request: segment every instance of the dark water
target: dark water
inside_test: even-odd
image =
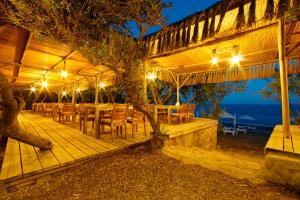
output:
[[[260,104],[223,104],[221,106],[223,110],[233,115],[236,114],[237,118],[237,124],[243,124],[250,125],[258,127],[267,127],[272,128],[276,125],[278,124],[282,124],[281,104],[266,104],[268,105]],[[293,119],[295,115],[296,115],[298,111],[300,114],[300,106],[298,105],[290,105],[291,115],[291,123],[293,123]],[[248,115],[255,119],[256,120],[239,120],[239,116],[243,116],[241,115]],[[233,120],[231,119],[220,119],[221,122],[225,123],[232,124]],[[197,112],[198,116],[201,116],[201,111],[201,106],[197,106]]]

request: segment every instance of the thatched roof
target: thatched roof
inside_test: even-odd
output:
[[[148,62],[149,66],[157,65],[161,69],[160,78],[173,83],[175,75],[179,75],[181,82],[189,77],[183,84],[209,83],[243,80],[273,76],[276,71],[276,65],[278,57],[277,36],[277,19],[286,8],[284,3],[295,3],[295,0],[223,0],[207,9],[194,14],[165,28],[164,29],[145,38],[150,54]],[[114,73],[103,65],[94,66],[77,51],[63,44],[47,39],[40,40],[31,36],[29,32],[21,28],[10,25],[2,25],[0,29],[0,69],[9,79],[12,85],[16,87],[29,86],[33,84],[40,85],[45,75],[50,87],[56,90],[72,85],[76,82],[83,87],[89,85],[95,85],[95,77],[98,76],[107,83],[113,83],[115,79]],[[287,23],[285,27],[286,42],[285,47],[288,60],[290,73],[300,73],[300,20]],[[239,54],[243,57],[239,65],[230,65],[230,58],[235,54]],[[64,61],[66,61],[66,68],[70,74],[67,79],[62,79],[60,72],[64,67]],[[212,65],[211,60],[214,55],[218,57],[219,61],[218,65]]]
[[[149,64],[155,64],[166,70],[185,77],[192,74],[193,80],[186,81],[186,84],[201,83],[206,83],[243,80],[268,77],[274,75],[276,69],[275,65],[278,59],[277,35],[278,29],[278,23],[277,16],[279,17],[281,9],[287,9],[281,6],[283,1],[258,0],[244,1],[228,1],[224,0],[205,10],[197,13],[171,25],[158,32],[147,37],[148,47],[150,54]],[[286,56],[290,65],[290,73],[300,73],[300,21],[294,21],[286,24],[285,30],[286,40]],[[240,54],[242,58],[239,65],[232,65],[230,59],[235,54]],[[217,65],[213,65],[211,61],[215,55],[219,61]],[[164,78],[171,79],[170,75],[164,75]],[[270,13],[270,8],[274,11]]]

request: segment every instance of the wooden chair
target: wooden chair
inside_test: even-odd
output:
[[[188,107],[188,104],[183,104],[178,108],[180,109],[176,109],[176,111],[177,112],[171,113],[171,121],[174,118],[182,124],[183,118],[187,124]]]
[[[46,116],[48,114],[50,114],[51,117],[53,114],[54,104],[52,103],[47,103],[46,102],[45,107],[43,110],[43,115]]]
[[[79,118],[80,126],[80,130],[83,129],[83,133],[86,133],[87,131],[87,123],[90,121],[92,121],[92,128],[94,128],[95,120],[96,109],[95,107],[91,107],[91,108],[83,106],[82,108],[81,106]]]
[[[190,122],[191,117],[193,121],[194,119],[195,121],[195,114],[196,104],[189,104],[188,110],[187,117],[188,122]]]
[[[64,104],[62,108],[61,110],[60,108],[59,115],[59,121],[60,123],[62,118],[62,122],[64,122],[66,117],[66,119],[70,119],[71,115],[72,116],[72,120],[74,124],[75,123],[76,115],[76,111],[75,104]]]
[[[158,122],[161,120],[165,120],[166,121],[168,117],[168,109],[166,108],[161,108],[157,109],[157,118]]]
[[[111,118],[104,118],[100,117],[103,115],[99,115],[99,122],[100,130],[100,134],[97,135],[99,135],[102,133],[104,133],[104,127],[105,125],[110,126],[111,130],[111,132],[110,130],[112,142],[114,142],[114,131],[115,131],[117,135],[119,130],[122,136],[122,129],[124,126],[125,130],[125,136],[127,139],[127,128],[126,128],[128,109],[128,104],[113,104],[113,108]]]
[[[52,112],[53,121],[56,121],[57,119],[57,115],[59,118],[59,114],[60,108],[59,104],[55,104],[53,107],[53,112],[52,110],[53,114]]]
[[[44,103],[39,103],[37,106],[37,113],[42,113],[44,109]]]
[[[134,137],[136,132],[138,131],[138,125],[139,123],[143,123],[144,127],[144,132],[145,136],[147,136],[146,127],[146,117],[143,113],[136,110],[137,109],[132,109],[131,114],[130,111],[127,119],[127,123],[131,124],[132,130],[132,137]]]

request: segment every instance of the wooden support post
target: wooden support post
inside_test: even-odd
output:
[[[74,83],[72,90],[72,103],[76,103],[75,102],[76,96],[75,98],[76,92],[75,85]]]
[[[61,103],[62,101],[62,94],[60,93],[58,93],[58,103]]]
[[[99,80],[97,79],[99,79],[97,75],[96,77],[95,92],[95,104],[98,104],[99,88],[99,84],[98,86],[99,83]]]
[[[177,75],[176,85],[177,91],[177,100],[176,105],[179,106],[180,104],[180,87],[179,83],[180,79],[179,81],[179,75]]]
[[[282,110],[283,131],[286,138],[290,138],[290,110],[289,103],[288,84],[288,70],[285,55],[285,49],[284,45],[285,45],[284,31],[285,27],[285,23],[284,19],[280,19],[278,22],[278,42],[279,60],[280,74],[281,90]]]
[[[148,102],[148,100],[147,87],[148,84],[147,77],[146,71],[144,66],[144,81],[143,85],[144,89],[143,87],[144,91],[144,100],[147,104]]]

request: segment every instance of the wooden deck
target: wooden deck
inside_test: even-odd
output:
[[[19,116],[19,122],[21,127],[29,134],[33,134],[48,138],[53,142],[54,146],[51,150],[40,150],[40,149],[9,138],[7,144],[0,176],[0,180],[7,184],[21,184],[26,181],[36,179],[41,176],[55,172],[75,165],[93,159],[110,155],[128,147],[146,142],[150,140],[150,137],[146,137],[143,132],[138,132],[133,139],[130,132],[128,139],[122,138],[117,138],[115,142],[111,143],[110,134],[103,134],[99,140],[78,130],[54,121],[50,118],[46,118],[30,112],[22,112]],[[129,132],[132,129],[128,128]],[[143,130],[141,127],[139,131]]]
[[[265,148],[265,153],[268,153],[269,151],[273,151],[285,153],[297,156],[300,156],[300,126],[291,126],[291,133],[292,137],[290,138],[285,138],[283,135],[283,129],[282,125],[277,125],[274,129],[269,139]]]

